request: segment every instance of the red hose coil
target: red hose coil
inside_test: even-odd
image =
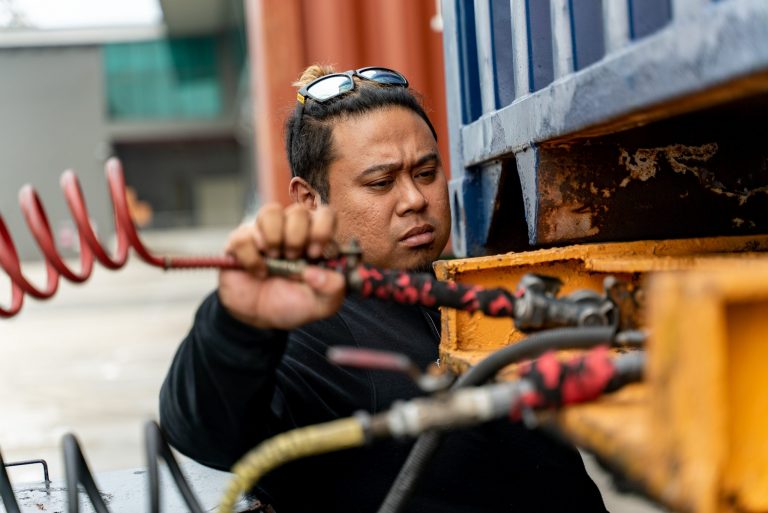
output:
[[[65,263],[55,246],[53,233],[42,203],[35,189],[29,185],[24,186],[19,193],[19,201],[23,215],[42,253],[46,263],[47,284],[44,288],[37,287],[24,277],[17,251],[2,216],[0,216],[0,265],[11,279],[11,306],[7,309],[0,306],[0,317],[12,317],[21,310],[25,293],[38,299],[48,299],[57,292],[60,276],[74,283],[82,283],[90,277],[96,260],[106,268],[114,270],[122,268],[127,263],[129,248],[133,248],[140,258],[150,265],[167,269],[192,268],[216,268],[235,269],[239,267],[234,258],[229,256],[205,257],[173,257],[153,255],[142,243],[129,213],[123,170],[119,159],[113,158],[106,163],[106,173],[109,191],[113,205],[117,243],[114,256],[110,256],[99,241],[91,225],[84,197],[77,176],[70,170],[63,173],[60,182],[68,206],[78,230],[80,246],[80,271],[71,270]]]

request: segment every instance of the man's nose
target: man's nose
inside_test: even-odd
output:
[[[403,180],[401,186],[398,191],[398,201],[396,211],[398,215],[405,215],[411,212],[418,212],[424,210],[428,204],[427,198],[422,191],[411,178]]]

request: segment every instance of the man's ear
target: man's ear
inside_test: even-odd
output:
[[[299,203],[311,210],[315,210],[321,203],[320,195],[305,179],[298,177],[293,177],[289,186],[289,193],[294,203]]]

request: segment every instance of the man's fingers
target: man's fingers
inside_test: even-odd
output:
[[[243,267],[258,277],[266,277],[265,257],[276,258],[296,259],[305,254],[312,258],[321,258],[327,245],[333,241],[335,226],[335,214],[329,207],[321,207],[312,212],[300,204],[295,204],[283,209],[277,202],[260,208],[253,225],[243,225],[232,232],[225,250],[234,256]]]
[[[263,206],[259,211],[256,220],[257,229],[261,232],[267,255],[274,258],[279,257],[283,241],[283,223],[284,223],[282,207],[277,202]]]
[[[319,258],[323,256],[323,250],[328,243],[333,240],[335,229],[336,217],[334,211],[328,207],[324,206],[320,206],[313,212],[309,236],[309,244],[307,253],[310,258]]]
[[[283,242],[286,259],[293,259],[299,258],[304,252],[310,230],[310,213],[305,207],[299,204],[291,204],[285,211]]]
[[[252,226],[242,225],[230,234],[226,248],[226,252],[234,256],[238,262],[246,269],[252,272],[258,272],[264,268],[263,258],[259,251],[258,246],[255,240],[255,232]]]

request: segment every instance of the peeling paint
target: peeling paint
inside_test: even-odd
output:
[[[624,178],[618,186],[625,187],[633,180],[646,181],[656,176],[660,166],[659,160],[662,156],[670,165],[674,172],[684,174],[691,173],[698,177],[708,171],[692,164],[698,162],[702,163],[708,161],[717,153],[718,147],[717,143],[709,143],[699,146],[691,146],[678,144],[655,148],[639,148],[631,156],[625,148],[620,149],[619,165],[624,166],[629,172],[629,176]]]
[[[557,208],[553,208],[547,222],[546,229],[547,236],[555,239],[553,240],[564,240],[597,235],[600,231],[599,226],[595,226],[595,217],[596,213],[594,205],[586,205],[582,203],[565,202],[560,204]]]
[[[707,169],[689,165],[680,160],[708,160],[717,152],[718,148],[717,143],[711,143],[698,147],[699,153],[690,154],[686,150],[693,147],[687,147],[680,145],[675,145],[671,147],[672,151],[667,155],[670,164],[674,172],[682,174],[690,173],[694,175],[705,188],[717,194],[721,194],[727,197],[737,199],[740,206],[742,206],[753,196],[762,193],[768,193],[768,186],[759,187],[754,189],[738,191],[727,188],[723,183],[716,179],[713,173]]]
[[[743,206],[750,198],[759,194],[768,194],[768,185],[752,189],[737,190],[728,187],[719,180],[712,171],[701,165],[707,162],[717,154],[719,148],[716,142],[695,146],[677,144],[655,148],[640,148],[631,154],[624,148],[620,149],[619,164],[629,171],[629,175],[620,182],[619,187],[625,188],[632,180],[645,181],[656,176],[663,161],[668,163],[673,172],[683,175],[689,174],[697,178],[702,187],[716,194],[737,200],[739,206]]]
[[[592,240],[622,240],[752,232],[768,227],[768,164],[762,134],[748,129],[739,115],[717,109],[713,114],[696,113],[629,131],[586,140],[570,139],[540,146],[534,190],[538,216],[533,228],[528,220],[532,244],[546,244]],[[734,113],[755,111],[752,101],[734,102]],[[753,114],[749,119],[759,123],[759,115]],[[744,222],[731,222],[736,217]]]
[[[638,180],[644,182],[655,176],[658,169],[658,161],[659,153],[663,151],[663,148],[645,149],[638,149],[632,156],[622,147],[618,163],[630,171],[629,177],[625,177],[619,185],[621,187],[626,187],[631,180]]]
[[[706,162],[712,158],[717,152],[719,148],[717,143],[709,143],[699,146],[688,146],[679,144],[668,146],[663,149],[670,164],[674,172],[683,174],[690,172],[696,173],[702,169],[691,165],[686,161],[702,162]]]

